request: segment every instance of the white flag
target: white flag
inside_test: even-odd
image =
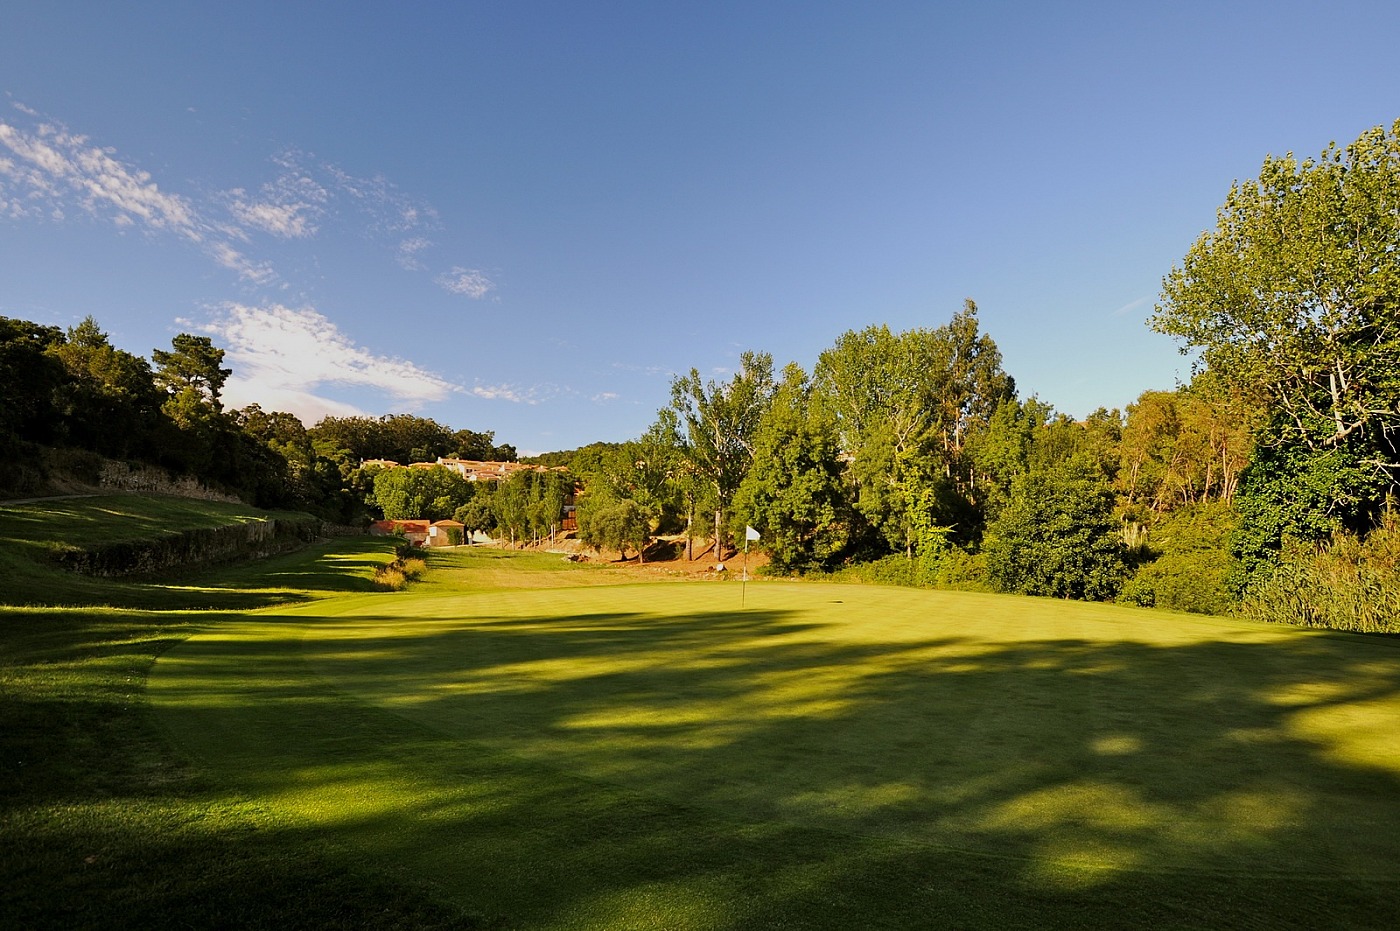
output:
[[[751,526],[746,526],[746,541],[756,541],[761,539],[761,536],[759,532]]]

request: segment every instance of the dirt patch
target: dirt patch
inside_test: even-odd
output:
[[[520,548],[559,553],[576,561],[605,564],[615,568],[652,574],[661,573],[700,579],[741,578],[745,569],[746,557],[742,551],[727,551],[725,560],[716,560],[709,540],[697,540],[695,544],[695,559],[687,559],[684,536],[660,536],[647,547],[644,562],[639,562],[636,552],[629,550],[625,561],[617,551],[606,550],[596,552],[578,540],[571,533],[539,545]],[[752,551],[747,554],[747,569],[750,579],[770,561],[766,553]],[[724,570],[716,568],[722,563]]]

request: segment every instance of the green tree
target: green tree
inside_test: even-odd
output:
[[[476,532],[490,533],[495,529],[496,523],[489,494],[482,494],[479,490],[471,500],[457,508],[453,515],[453,519],[463,524],[468,541]]]
[[[56,394],[67,379],[62,363],[48,350],[62,344],[64,334],[59,329],[22,320],[0,317],[0,438],[47,442],[54,438],[58,419],[54,404]]]
[[[764,548],[770,553],[773,567],[781,572],[802,572],[828,568],[851,541],[853,516],[847,498],[835,418],[814,395],[803,369],[790,363],[753,438],[753,464],[736,493],[734,503],[736,528],[751,525],[762,530]]]
[[[626,551],[629,546],[637,551],[639,563],[644,561],[644,551],[650,539],[651,518],[637,502],[629,499],[616,500],[604,500],[588,507],[579,507],[579,538],[597,552],[605,548],[618,550],[623,560],[627,558]]]
[[[1109,600],[1116,596],[1128,572],[1119,525],[1113,514],[1114,496],[1097,464],[1081,455],[1047,468],[1030,470],[1015,480],[1007,504],[987,531],[984,549],[989,579],[1004,592],[1092,600]]]
[[[1204,233],[1164,281],[1162,297],[1151,322],[1155,329],[1184,340],[1183,351],[1199,350],[1201,363],[1234,390],[1257,397],[1269,414],[1260,444],[1300,449],[1329,462],[1340,452],[1348,465],[1377,473],[1381,493],[1393,487],[1400,464],[1400,215],[1400,123],[1387,132],[1382,126],[1368,131],[1343,149],[1330,144],[1318,159],[1266,158],[1258,178],[1233,185],[1219,213],[1215,230]],[[1340,484],[1325,510],[1334,513],[1349,507],[1355,483]],[[1375,499],[1355,502],[1365,511],[1376,511]]]
[[[391,468],[380,471],[374,476],[374,496],[386,519],[394,520],[409,519],[443,520],[452,518],[458,509],[473,498],[474,486],[443,466],[433,466],[426,468]]]
[[[222,410],[221,393],[226,380],[232,370],[221,367],[225,353],[223,349],[215,347],[210,338],[181,333],[173,338],[171,351],[154,350],[152,357],[156,367],[154,378],[156,385],[172,399],[178,401],[174,409],[184,411],[196,406],[205,406],[217,413]]]
[[[155,386],[149,363],[141,357],[115,348],[92,316],[67,331],[66,339],[51,346],[49,351],[63,363],[69,378],[61,393],[61,405],[67,443],[117,457],[145,455],[149,450],[159,413],[162,397]]]
[[[956,535],[967,542],[976,538],[981,524],[975,508],[982,496],[976,484],[976,470],[968,457],[968,444],[1002,403],[1014,396],[1014,382],[1002,371],[999,351],[989,336],[981,333],[975,304],[969,300],[950,323],[935,329],[914,329],[896,335],[886,325],[843,333],[834,346],[821,354],[814,372],[815,387],[835,413],[858,509],[893,548],[904,549],[912,558],[916,525],[925,522],[919,511],[931,505],[940,510],[934,522],[955,528]],[[925,491],[935,485],[932,497]]]
[[[741,356],[740,370],[727,383],[703,382],[697,369],[672,381],[672,410],[676,413],[682,454],[687,459],[695,477],[706,484],[714,506],[714,546],[716,559],[724,559],[726,518],[734,495],[753,461],[753,438],[773,390],[772,357],[765,353],[744,352]]]

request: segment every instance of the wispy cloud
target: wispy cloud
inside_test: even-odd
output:
[[[106,217],[121,226],[138,225],[151,230],[171,231],[193,242],[203,242],[206,232],[189,200],[160,189],[148,173],[117,161],[112,150],[95,147],[87,138],[52,123],[42,123],[30,131],[6,122],[0,122],[0,144],[14,156],[0,163],[0,175],[8,192],[7,203],[29,206],[46,216],[71,204],[95,216]]]
[[[227,206],[234,219],[243,227],[262,231],[280,238],[308,238],[316,233],[331,196],[329,191],[300,167],[291,153],[285,153],[272,159],[281,170],[277,178],[262,185],[255,196],[240,188],[231,189],[224,194]]]
[[[438,285],[447,291],[474,299],[482,299],[495,288],[495,284],[479,270],[454,266],[450,271],[438,276],[435,280]]]
[[[265,286],[277,278],[270,265],[249,259],[230,243],[229,238],[243,238],[227,225],[212,222],[192,200],[161,188],[149,173],[119,159],[113,149],[94,146],[87,137],[72,132],[55,121],[44,121],[27,128],[0,120],[0,214],[11,219],[34,218],[63,221],[71,210],[109,221],[120,230],[135,229],[151,234],[168,233],[197,246],[217,264],[235,272],[244,280]],[[37,116],[31,109],[15,103],[15,109],[28,116]]]
[[[397,260],[400,266],[411,271],[424,271],[427,267],[418,257],[419,253],[431,247],[433,243],[425,237],[418,236],[402,240],[399,244],[397,252]]]
[[[477,383],[467,391],[474,396],[486,400],[500,400],[534,406],[558,393],[556,387],[543,385],[530,387],[523,387],[505,384],[487,385]]]
[[[1150,296],[1145,296],[1134,300],[1120,307],[1111,313],[1114,317],[1119,317],[1123,316],[1139,308],[1152,302],[1153,298]]]
[[[614,392],[602,392],[592,396],[591,400],[597,403],[604,403],[616,400],[620,397],[618,393]]]
[[[55,121],[11,100],[16,117],[0,121],[0,219],[62,221],[74,213],[106,220],[119,229],[173,235],[196,246],[218,265],[233,271],[244,281],[262,287],[280,280],[270,262],[246,255],[261,234],[280,239],[314,239],[331,222],[379,243],[399,266],[411,271],[432,273],[422,254],[435,243],[428,236],[442,225],[433,205],[407,194],[382,175],[364,177],[300,149],[288,148],[268,159],[272,169],[267,180],[192,198],[168,190],[142,169]],[[477,269],[458,264],[433,278],[447,291],[479,300],[496,288],[494,282]]]
[[[333,322],[311,307],[291,308],[278,304],[252,306],[230,302],[215,309],[213,317],[196,327],[221,339],[234,372],[225,388],[226,400],[235,406],[256,402],[269,409],[284,409],[305,418],[323,416],[327,413],[354,411],[351,406],[326,398],[321,390],[328,386],[366,388],[379,393],[397,404],[421,404],[440,400],[467,389],[410,361],[374,353],[350,340]]]

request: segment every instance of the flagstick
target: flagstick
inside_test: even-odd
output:
[[[749,542],[746,536],[744,551],[744,555],[741,582],[741,609],[745,608],[746,600],[747,564],[747,559]]]

